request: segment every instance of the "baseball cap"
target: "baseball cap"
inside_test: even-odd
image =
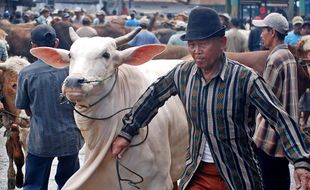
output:
[[[56,38],[56,31],[51,26],[43,24],[41,24],[37,26],[31,31],[31,41],[39,46],[51,46],[53,45]]]
[[[182,29],[180,30],[184,29],[185,30],[187,26],[187,24],[183,21],[177,21],[175,25],[176,30],[177,29]]]
[[[65,13],[61,16],[64,18],[69,18],[70,17],[69,13]]]
[[[101,10],[100,10],[96,12],[96,15],[101,15],[105,16],[106,15],[105,11]]]
[[[293,25],[300,24],[302,25],[304,22],[303,18],[299,16],[296,16],[292,19],[292,23]]]
[[[270,13],[262,20],[253,20],[253,25],[257,27],[268,27],[272,28],[282,34],[286,35],[289,29],[289,24],[286,18],[282,15],[278,13]]]

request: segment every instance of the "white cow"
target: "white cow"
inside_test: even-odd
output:
[[[137,189],[126,182],[120,182],[116,168],[116,160],[112,158],[110,146],[113,140],[118,134],[123,126],[122,119],[126,111],[121,112],[110,118],[99,120],[84,117],[102,118],[110,116],[118,111],[132,106],[155,78],[167,72],[181,61],[171,61],[167,63],[153,62],[138,66],[148,61],[153,57],[163,51],[165,47],[161,45],[150,45],[127,49],[123,51],[116,50],[117,46],[129,40],[127,35],[116,39],[104,37],[81,38],[70,28],[70,33],[73,43],[69,51],[51,48],[40,48],[32,49],[31,53],[51,65],[59,68],[70,65],[69,74],[63,85],[63,93],[70,101],[77,103],[75,107],[83,116],[75,112],[75,119],[85,139],[86,145],[86,159],[84,165],[68,181],[62,189],[70,189],[93,190],[99,189],[114,190],[121,189],[126,190]],[[146,135],[146,141],[139,146],[130,148],[125,156],[121,159],[121,163],[143,177],[143,182],[136,185],[141,189],[150,190],[164,190],[173,188],[173,183],[181,176],[184,169],[188,143],[188,126],[185,112],[179,99],[175,97],[168,101],[166,105],[161,108],[156,116],[149,125],[149,131],[147,135],[147,127],[142,129],[131,144],[142,142]],[[140,181],[139,177],[120,166],[119,173],[120,177],[134,181]]]

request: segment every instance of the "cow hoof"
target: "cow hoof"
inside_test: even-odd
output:
[[[17,172],[16,177],[16,187],[21,188],[23,187],[23,173],[21,172]]]
[[[14,190],[15,189],[16,181],[15,179],[9,179],[8,182],[8,190]]]

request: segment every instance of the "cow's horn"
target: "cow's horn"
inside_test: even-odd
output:
[[[134,38],[141,30],[141,27],[138,27],[134,29],[134,30],[127,34],[123,36],[119,37],[115,39],[116,45],[118,47],[128,42]]]
[[[73,42],[80,38],[77,33],[76,33],[72,27],[69,27],[69,31],[70,37],[72,41]]]

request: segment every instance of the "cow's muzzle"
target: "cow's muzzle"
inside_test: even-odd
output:
[[[68,77],[64,82],[64,84],[63,85],[68,88],[80,88],[83,83],[84,83],[85,79],[86,78],[78,77]]]

